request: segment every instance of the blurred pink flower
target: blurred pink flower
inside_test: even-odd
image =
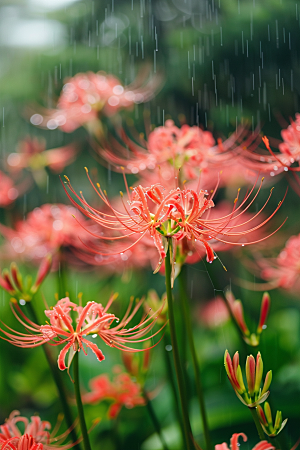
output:
[[[136,78],[133,83],[127,86],[122,86],[121,82],[115,76],[101,72],[96,73],[90,72],[77,74],[73,77],[66,80],[57,104],[57,109],[49,110],[43,110],[39,113],[33,114],[30,119],[31,123],[45,128],[52,129],[59,128],[68,133],[72,132],[79,127],[86,124],[95,122],[98,118],[100,113],[110,117],[121,109],[126,108],[131,108],[134,104],[146,102],[153,96],[161,81],[159,77],[147,78],[146,70]]]
[[[49,150],[46,150],[46,142],[42,139],[27,137],[18,144],[17,152],[8,154],[7,163],[10,170],[16,172],[26,168],[30,169],[33,171],[40,170],[48,166],[53,172],[61,172],[65,167],[73,162],[77,152],[73,144]]]
[[[72,444],[60,445],[68,435],[70,430],[68,430],[59,436],[55,436],[52,432],[50,435],[51,426],[49,422],[41,420],[39,416],[32,416],[30,421],[25,417],[20,416],[19,411],[13,411],[3,425],[0,425],[0,449],[3,450],[65,450],[75,446]],[[20,429],[18,424],[21,424],[22,432]]]
[[[93,339],[98,336],[108,345],[123,351],[139,352],[146,349],[135,349],[128,346],[151,338],[158,334],[162,328],[148,337],[144,338],[152,329],[161,311],[156,311],[150,315],[146,314],[137,325],[128,329],[124,328],[133,318],[143,302],[143,299],[133,306],[134,297],[130,302],[124,317],[120,320],[113,314],[107,312],[111,305],[118,295],[114,293],[110,298],[105,308],[99,303],[93,301],[89,302],[83,307],[71,302],[68,297],[59,300],[53,308],[45,311],[45,315],[51,322],[45,325],[34,324],[22,311],[17,302],[11,302],[12,310],[16,318],[27,330],[28,334],[19,332],[7,327],[8,331],[0,329],[5,337],[0,337],[18,347],[25,348],[36,347],[47,343],[53,346],[64,345],[58,357],[58,366],[61,371],[69,368],[75,353],[81,350],[86,354],[85,346],[94,352],[99,361],[103,361],[105,358],[101,350],[97,345],[85,337],[91,334]],[[76,320],[72,320],[72,313],[77,315]],[[112,324],[116,319],[117,325],[112,328]],[[64,361],[68,353],[68,362]],[[73,327],[74,321],[76,325]]]
[[[243,433],[236,433],[232,435],[230,442],[230,450],[239,450],[240,449],[240,445],[238,441],[240,435],[245,443],[247,440],[247,436]],[[263,440],[254,446],[252,450],[275,450],[275,447],[271,444],[264,440]],[[227,443],[223,442],[225,443],[215,445],[215,450],[229,450]]]
[[[90,380],[89,384],[90,386],[91,392],[84,394],[82,397],[84,403],[93,404],[97,403],[103,400],[112,400],[112,403],[109,408],[108,413],[108,417],[112,419],[116,418],[123,406],[130,409],[136,406],[141,406],[145,404],[145,401],[142,395],[141,387],[138,382],[134,381],[128,373],[119,373],[110,380],[109,376],[105,374],[96,377]]]
[[[14,184],[14,183],[11,178],[10,178],[2,172],[0,170],[0,207],[4,207],[4,208],[8,206],[16,200],[19,195],[19,190]]]
[[[279,144],[279,149],[282,154],[283,155],[279,157],[283,164],[290,165],[297,161],[297,163],[300,159],[300,115],[298,112],[295,116],[295,121],[291,120],[291,124],[285,129],[281,131],[281,135],[284,142]]]
[[[224,300],[221,296],[216,296],[216,297],[198,308],[198,317],[201,323],[210,328],[216,328],[223,324],[227,322],[230,316],[229,312]]]
[[[217,178],[219,172],[227,168],[232,175],[225,178],[232,183],[233,174],[231,168],[237,166],[236,174],[240,180],[243,176],[243,172],[238,164],[239,156],[243,148],[254,138],[248,137],[246,128],[241,127],[225,141],[218,139],[217,145],[211,132],[203,130],[197,126],[189,126],[185,124],[180,128],[174,125],[173,120],[167,120],[164,126],[157,127],[150,133],[147,141],[133,130],[134,140],[127,136],[123,129],[120,138],[123,143],[111,136],[108,143],[103,137],[99,145],[94,145],[97,152],[103,159],[104,163],[113,165],[116,171],[124,170],[128,173],[141,173],[146,184],[151,180],[151,185],[159,182],[174,189],[174,176],[177,176],[180,168],[180,179],[189,181],[198,179],[201,171],[201,185],[211,188],[212,179]],[[250,176],[253,182],[253,170]]]
[[[2,247],[2,256],[13,260],[17,257],[30,261],[39,263],[47,254],[52,253],[54,269],[57,269],[59,261],[62,259],[67,261],[72,264],[78,265],[79,260],[72,255],[72,249],[86,248],[83,243],[91,244],[94,239],[90,233],[83,228],[83,226],[91,232],[95,231],[95,225],[84,220],[82,216],[75,208],[61,204],[45,204],[38,208],[35,208],[32,212],[28,213],[26,220],[21,220],[15,223],[15,229],[13,229],[0,225],[0,232],[6,238],[6,242]],[[77,220],[73,219],[76,214]]]
[[[263,289],[280,287],[281,288],[290,290],[296,293],[300,291],[300,234],[295,236],[290,237],[286,243],[285,247],[282,249],[277,258],[264,258],[259,256],[255,259],[259,267],[259,273],[262,278],[268,281],[268,283],[262,286]]]

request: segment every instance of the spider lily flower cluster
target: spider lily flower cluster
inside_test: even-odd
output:
[[[242,437],[244,442],[248,441],[247,440],[247,436],[243,433],[237,433],[233,434],[230,440],[230,450],[235,450],[239,450],[240,446],[239,442],[238,441],[239,437]],[[261,441],[252,448],[252,450],[275,450],[275,447],[271,444],[264,440],[262,441]],[[215,450],[229,450],[227,443],[223,442],[225,443],[215,445]]]
[[[98,248],[90,248],[92,252],[105,256],[122,253],[133,247],[146,236],[150,235],[159,255],[159,261],[155,271],[159,270],[167,254],[168,241],[171,240],[173,245],[173,253],[172,262],[174,262],[177,243],[185,239],[192,242],[198,241],[205,247],[207,261],[211,262],[217,257],[211,246],[209,241],[217,241],[227,244],[241,246],[248,245],[262,241],[267,237],[244,243],[240,241],[241,237],[260,228],[268,222],[281,207],[281,201],[271,215],[258,224],[251,226],[251,221],[257,218],[270,198],[272,190],[263,207],[249,219],[236,223],[235,219],[240,218],[254,202],[261,187],[261,183],[256,194],[251,198],[255,185],[237,207],[238,195],[231,212],[222,217],[209,219],[209,210],[214,207],[213,199],[215,191],[210,194],[205,190],[178,189],[168,190],[158,183],[149,187],[138,186],[129,191],[125,178],[128,200],[127,205],[121,192],[124,211],[122,212],[115,208],[108,199],[106,192],[102,190],[98,183],[96,187],[90,178],[86,167],[87,175],[94,189],[107,208],[108,212],[91,207],[85,200],[83,196],[79,196],[72,187],[70,180],[66,177],[66,185],[75,197],[75,200],[65,187],[65,190],[70,200],[81,212],[101,226],[105,231],[110,230],[111,236],[106,235],[98,236],[103,241],[114,241],[136,236],[135,241],[128,247],[116,252],[110,250],[106,243]],[[245,230],[245,225],[250,227]],[[277,230],[269,235],[274,234]]]
[[[39,416],[32,416],[30,420],[20,415],[19,411],[14,410],[9,416],[5,423],[0,426],[0,450],[67,450],[75,445],[72,443],[61,445],[65,439],[69,435],[70,429],[58,436],[55,436],[55,431],[50,434],[51,424],[47,421],[42,421]],[[22,432],[20,428],[24,429]]]
[[[262,427],[264,431],[268,436],[273,437],[277,436],[282,430],[285,426],[287,422],[288,419],[282,420],[282,415],[281,411],[277,411],[276,414],[274,425],[273,426],[273,422],[271,410],[270,406],[268,402],[265,402],[264,406],[264,410],[259,404],[257,407],[257,413]]]
[[[6,269],[3,270],[2,275],[0,275],[0,286],[10,294],[14,299],[17,298],[21,304],[25,304],[26,302],[31,301],[33,296],[38,290],[40,286],[46,277],[50,273],[52,263],[52,259],[51,255],[47,255],[41,263],[35,281],[32,285],[32,279],[28,275],[24,281],[18,267],[16,263],[12,263],[10,267],[10,271]]]
[[[236,352],[232,360],[227,350],[226,350],[224,359],[225,369],[230,382],[237,396],[241,401],[242,403],[250,408],[254,408],[258,405],[266,400],[269,395],[269,390],[268,390],[272,380],[272,371],[267,372],[263,386],[261,389],[261,385],[263,374],[263,363],[260,352],[258,352],[256,359],[251,355],[247,357],[246,364],[246,376],[248,389],[246,389],[243,379],[241,368],[239,364],[239,353]]]
[[[248,345],[255,347],[259,345],[260,336],[265,325],[269,310],[270,306],[270,297],[266,291],[262,296],[260,316],[257,328],[256,333],[250,333],[249,329],[245,321],[244,316],[243,304],[240,300],[236,300],[233,295],[232,291],[226,291],[226,297],[227,303],[234,318],[241,332],[243,338]]]
[[[95,404],[105,400],[113,401],[112,402],[108,410],[108,415],[109,419],[115,419],[123,406],[130,409],[136,406],[143,406],[145,403],[145,399],[143,398],[140,384],[135,381],[126,373],[119,373],[110,380],[109,376],[105,374],[100,375],[90,380],[89,384],[92,391],[83,395],[83,402],[89,404]]]
[[[138,301],[134,306],[134,299],[132,298],[124,316],[120,321],[115,315],[107,312],[118,294],[113,294],[105,307],[93,301],[89,302],[83,307],[71,302],[68,297],[59,300],[53,308],[45,311],[45,315],[51,321],[45,325],[35,324],[25,315],[17,303],[12,303],[12,309],[15,316],[28,332],[28,334],[18,332],[8,327],[8,331],[0,329],[3,334],[2,338],[18,347],[25,348],[36,347],[47,343],[53,346],[64,345],[58,357],[58,366],[61,371],[69,368],[75,353],[81,350],[86,354],[85,346],[93,351],[100,362],[106,358],[99,346],[86,338],[89,334],[93,338],[100,337],[108,345],[123,351],[144,351],[127,346],[150,339],[159,333],[161,329],[144,338],[152,329],[155,324],[160,311],[156,311],[150,315],[145,315],[138,324],[129,329],[125,328],[135,315],[142,304],[143,300]],[[76,315],[76,325],[73,327],[72,313]],[[117,321],[117,325],[112,327],[113,321]],[[67,353],[69,358],[66,364]]]

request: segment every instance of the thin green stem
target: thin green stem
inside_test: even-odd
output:
[[[58,368],[57,363],[53,359],[51,352],[47,346],[43,344],[42,348],[44,352],[46,358],[54,381],[58,392],[62,407],[65,419],[67,425],[70,430],[70,434],[73,442],[75,443],[78,441],[76,432],[74,428],[74,422],[71,410],[67,400],[68,395],[64,384],[62,379],[62,375]],[[26,304],[26,305],[34,322],[39,323],[38,319],[31,301]],[[78,442],[75,447],[77,450],[81,450]]]
[[[196,390],[200,409],[203,429],[206,446],[206,449],[211,449],[213,448],[210,435],[205,404],[204,399],[204,395],[199,364],[196,352],[193,335],[191,319],[190,314],[189,301],[187,297],[185,286],[185,270],[183,269],[179,275],[180,295],[180,300],[182,307],[183,314],[188,341],[191,353],[193,366],[195,377]]]
[[[260,423],[257,413],[256,408],[249,408],[249,409],[251,413],[257,429],[258,434],[260,439],[263,440],[265,439],[265,435]]]
[[[164,450],[169,450],[163,435],[158,418],[157,417],[155,411],[148,395],[148,394],[144,388],[143,387],[142,392],[143,396],[145,400],[146,406],[150,417],[153,423],[155,429],[159,437]]]
[[[193,443],[193,439],[191,427],[189,419],[188,409],[186,399],[186,395],[182,369],[180,359],[177,339],[176,334],[175,319],[173,305],[173,298],[171,284],[171,269],[170,256],[172,252],[171,248],[171,244],[169,240],[168,251],[165,260],[165,277],[167,296],[168,305],[169,325],[172,345],[175,369],[179,391],[180,400],[182,412],[184,430],[185,434],[186,450],[190,450]]]
[[[87,429],[85,420],[83,407],[80,390],[79,369],[79,351],[76,351],[73,360],[73,368],[74,386],[76,401],[79,421],[83,440],[84,446],[84,450],[91,450],[91,448]]]
[[[178,422],[179,423],[182,436],[182,440],[184,443],[185,437],[183,423],[181,414],[179,406],[178,392],[177,389],[170,357],[170,352],[166,351],[164,353],[166,369],[168,377],[169,382],[170,381],[173,397],[174,403],[174,407],[175,409]],[[169,341],[167,341],[167,331],[164,335],[164,344],[166,348],[168,344],[169,346]]]

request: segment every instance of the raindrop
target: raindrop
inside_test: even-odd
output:
[[[97,336],[96,332],[95,334],[92,335],[92,338],[96,338]]]
[[[169,352],[172,351],[172,345],[169,344],[165,346],[165,350]]]
[[[20,299],[19,302],[20,305],[23,306],[27,303],[26,302],[24,299]]]

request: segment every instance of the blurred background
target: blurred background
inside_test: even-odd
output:
[[[78,73],[104,71],[117,77],[123,85],[129,85],[143,70],[149,78],[156,77],[158,86],[152,98],[110,118],[103,117],[103,126],[112,130],[115,124],[133,124],[138,133],[145,133],[148,122],[152,128],[162,126],[167,119],[173,119],[176,125],[197,125],[213,134],[214,139],[226,139],[240,126],[246,126],[250,133],[260,130],[264,134],[280,141],[280,133],[299,110],[300,26],[298,3],[292,0],[124,0],[99,1],[48,0],[8,1],[0,0],[0,166],[3,187],[7,175],[13,182],[9,200],[0,207],[0,223],[9,229],[43,204],[70,204],[57,174],[67,174],[77,191],[82,190],[88,201],[98,206],[84,169],[86,165],[111,197],[116,196],[124,186],[122,175],[99,162],[87,129],[82,126],[69,134],[50,123],[42,129],[32,119],[32,114],[55,108],[64,83]],[[230,285],[236,297],[243,300],[249,325],[257,323],[262,292],[246,290],[239,281],[264,282],[249,269],[250,250],[240,249],[222,253],[221,258],[227,272],[217,260],[210,266],[203,260],[185,267],[193,314],[194,330],[201,367],[210,424],[214,443],[228,442],[233,432],[246,432],[252,445],[258,441],[250,413],[237,399],[227,379],[222,358],[227,347],[231,352],[240,350],[242,368],[246,354],[235,328],[225,315],[218,320],[219,305],[210,315],[210,321],[204,320],[203,308],[222,291]],[[288,417],[287,436],[293,442],[299,437],[300,353],[299,289],[276,289],[271,292],[272,305],[267,329],[263,334],[260,348],[263,356],[265,371],[273,369],[272,407],[281,410],[284,418]],[[42,321],[43,297],[49,305],[55,304],[55,292],[62,293],[61,277],[63,272],[65,289],[73,300],[82,291],[84,301],[93,300],[106,303],[112,291],[120,292],[119,300],[115,306],[116,314],[124,311],[131,295],[141,297],[154,288],[160,297],[165,292],[164,279],[160,274],[153,275],[150,264],[140,269],[119,263],[116,270],[83,262],[73,265],[67,257],[62,268],[59,264],[46,280],[34,301]],[[28,416],[36,412],[54,425],[60,408],[54,385],[41,349],[18,349],[1,340],[0,345],[0,424],[14,408]],[[106,417],[109,401],[85,407],[89,426],[95,417],[102,417],[102,421],[90,435],[95,448],[155,450],[161,448],[145,407],[123,408],[115,421]],[[145,384],[147,391],[154,392],[153,405],[174,449],[178,448],[180,433],[175,422],[171,392],[167,383],[164,360],[168,351],[168,342],[161,342],[151,353],[151,361]],[[76,152],[62,168],[54,171],[47,167],[37,171],[33,165],[13,173],[9,170],[9,156],[20,151],[21,145],[37,138],[44,149],[54,149],[76,144]],[[288,222],[258,251],[276,258],[289,236],[299,234],[299,195],[290,187],[283,206],[269,227],[272,232],[288,215]],[[91,352],[82,361],[83,387],[87,392],[90,378],[103,373],[110,373],[116,364],[123,364],[118,350],[106,348],[106,361],[98,363]],[[36,275],[36,258],[23,258],[17,240],[12,244],[19,258],[6,250],[7,234],[2,231],[1,267],[7,267],[15,258],[22,273]],[[252,208],[256,212],[264,202],[271,186],[276,186],[266,212],[270,214],[282,198],[289,181],[283,174],[270,182]],[[195,437],[203,445],[201,422],[192,386],[188,394]],[[15,322],[9,307],[9,295],[3,290],[0,295],[0,318],[15,329]],[[216,199],[233,201],[236,195],[236,186],[219,189]],[[71,394],[72,385],[67,374],[63,374]],[[131,173],[127,182],[132,185],[137,178]],[[187,363],[187,371],[192,381],[192,367]],[[184,342],[185,330],[181,329],[180,340]],[[175,282],[175,300],[180,295]]]

